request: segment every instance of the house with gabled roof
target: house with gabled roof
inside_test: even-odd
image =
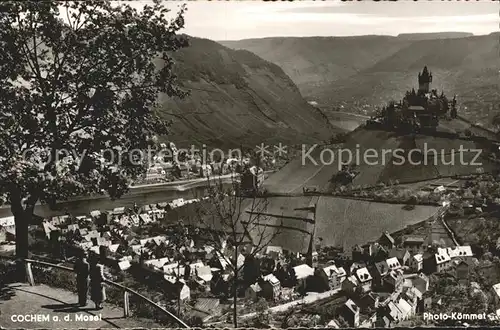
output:
[[[389,266],[388,266],[386,261],[385,260],[383,261],[377,262],[373,265],[369,267],[370,270],[373,277],[373,282],[374,286],[379,287],[383,286],[383,278],[387,275],[390,270]]]
[[[279,280],[272,274],[268,274],[268,275],[262,277],[262,279],[259,283],[262,289],[262,291],[261,295],[266,299],[271,300],[275,300],[280,296],[281,290],[281,284]]]
[[[132,214],[130,217],[130,222],[135,226],[139,226],[140,224],[140,220],[139,215],[136,214]]]
[[[402,298],[401,297],[397,303],[397,306],[401,313],[401,320],[407,320],[413,316],[414,316],[412,306],[404,299]]]
[[[222,313],[222,309],[220,305],[220,300],[216,298],[198,298],[196,303],[189,315],[191,318],[196,317],[200,318],[203,322],[207,322],[212,318],[218,316]]]
[[[194,268],[194,273],[196,277],[196,281],[200,284],[205,285],[209,285],[213,278],[213,276],[212,271],[210,266],[201,266],[203,267],[198,267]]]
[[[340,313],[340,314],[349,325],[351,327],[358,327],[360,323],[360,309],[353,300],[349,299],[342,307]]]
[[[402,267],[398,259],[399,258],[393,257],[386,260],[388,266],[390,270],[397,270],[402,268]]]
[[[48,222],[53,226],[57,227],[61,225],[61,219],[57,216],[55,216],[51,218]]]
[[[398,259],[399,263],[403,266],[405,266],[409,265],[409,263],[411,256],[408,250],[403,248],[394,248],[389,251],[388,257],[389,255],[389,259],[394,257]]]
[[[368,292],[372,290],[372,281],[373,279],[371,275],[366,267],[358,269],[357,269],[355,273],[363,291],[364,292]]]
[[[326,325],[327,328],[340,329],[341,327],[340,323],[337,320],[333,319]]]
[[[293,273],[297,281],[303,280],[310,276],[313,276],[314,274],[314,269],[306,264],[301,264],[303,265],[299,265],[292,268],[293,269]]]
[[[395,245],[395,241],[393,237],[390,235],[388,231],[385,231],[379,239],[378,243],[388,250],[392,249]]]
[[[372,311],[376,311],[379,306],[379,304],[380,300],[378,295],[373,293],[374,292],[370,292],[365,294],[364,294],[357,299],[356,298],[356,303],[360,308],[362,314],[366,314],[372,312]]]
[[[492,291],[494,299],[494,302],[496,306],[499,306],[500,304],[500,283],[499,283],[492,285]]]
[[[307,285],[307,280],[309,277],[314,276],[314,268],[313,268],[306,264],[302,264],[291,268],[291,275],[294,280],[295,278],[296,285],[299,289],[304,290],[306,289]]]
[[[329,265],[329,266],[322,268],[318,275],[319,276],[323,277],[323,279],[328,285],[329,289],[335,289],[339,288],[342,282],[342,280],[339,275],[339,271],[337,267],[334,265]]]
[[[261,286],[257,283],[254,283],[247,288],[245,292],[245,298],[250,300],[257,301],[257,300],[261,295],[262,290]]]
[[[344,280],[341,285],[341,289],[347,296],[354,294],[360,286],[360,284],[355,275],[351,275]]]
[[[114,253],[116,253],[120,245],[121,244],[110,244],[108,247],[109,252]]]
[[[146,213],[143,213],[139,215],[140,220],[141,224],[148,224],[154,222],[154,221],[150,216],[150,215]]]
[[[389,301],[385,307],[386,315],[392,323],[396,323],[400,322],[403,318],[403,315],[401,311],[396,303],[392,301]]]
[[[416,272],[421,271],[423,268],[423,254],[415,254],[410,258],[409,265],[412,270]]]
[[[42,224],[44,232],[48,240],[50,237],[50,232],[58,230],[53,224],[47,221],[43,221]]]
[[[80,248],[84,250],[88,250],[93,247],[93,243],[88,241],[85,241],[77,243]]]
[[[123,261],[119,261],[118,264],[119,269],[123,271],[128,270],[131,266],[131,264],[129,260],[121,260]]]
[[[100,217],[101,213],[102,212],[98,210],[94,210],[90,212],[90,216],[95,219]]]
[[[283,250],[281,246],[267,246],[264,254],[275,260],[279,260],[281,258],[283,254]]]
[[[115,215],[121,215],[125,213],[125,207],[116,207],[118,208],[114,208],[112,214]]]
[[[413,253],[423,252],[424,247],[425,237],[421,236],[406,236],[403,240],[403,248],[408,249]]]
[[[462,259],[474,257],[473,256],[471,246],[456,246],[458,247],[450,248],[446,248],[447,253],[451,259],[460,258],[464,258]]]
[[[445,249],[438,248],[438,252],[435,255],[436,271],[439,272],[444,272],[448,270],[451,266],[451,259],[447,252],[447,250]]]
[[[403,277],[403,273],[401,269],[396,269],[394,270],[390,270],[383,280],[385,285],[384,285],[388,290],[390,292],[396,292],[401,290],[404,278]]]
[[[164,266],[169,264],[170,262],[170,258],[166,257],[162,258],[156,259],[153,259],[144,261],[144,265],[147,266],[157,269],[163,269]]]
[[[68,227],[68,231],[75,232],[79,230],[80,229],[78,224],[69,224]]]

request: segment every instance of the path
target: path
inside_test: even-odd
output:
[[[339,293],[341,290],[340,288],[338,289],[332,290],[321,293],[314,293],[310,294],[299,300],[295,300],[284,304],[279,305],[269,308],[269,312],[272,313],[284,312],[293,307],[301,305],[301,306],[311,304],[319,300],[325,299],[333,296]],[[256,311],[252,313],[249,313],[244,315],[238,316],[243,319],[253,317],[256,315]]]
[[[152,327],[158,328],[161,326],[149,320],[143,320],[132,318],[124,318],[122,308],[104,303],[104,309],[99,311],[93,310],[93,304],[89,301],[88,307],[81,308],[77,308],[73,305],[77,300],[77,296],[73,293],[62,289],[54,288],[44,285],[31,286],[28,284],[15,283],[3,288],[0,297],[0,327],[7,328],[43,328],[47,329],[56,328],[115,328]],[[19,322],[15,319],[21,315],[31,318],[36,318],[35,320]]]

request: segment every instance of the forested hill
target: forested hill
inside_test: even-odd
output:
[[[245,145],[254,147],[261,143],[289,143],[298,144],[322,141],[337,133],[338,129],[331,126],[324,115],[305,101],[296,85],[279,66],[265,60],[246,50],[232,50],[208,39],[190,38],[190,46],[174,54],[175,69],[185,89],[191,92],[183,101],[170,99],[165,96],[161,97],[163,115],[174,122],[168,139],[182,144],[201,143],[220,146],[225,145],[234,146]]]

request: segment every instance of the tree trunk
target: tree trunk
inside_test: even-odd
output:
[[[233,290],[233,320],[234,328],[238,328],[237,311],[237,292],[238,272],[238,261],[237,263],[238,257],[238,247],[236,246],[234,250],[235,250],[234,263],[234,269]]]
[[[15,224],[16,228],[15,232],[16,236],[16,258],[28,258],[28,226],[29,216],[24,212],[20,215],[15,216]]]
[[[20,204],[21,203],[13,203],[11,206],[11,210],[14,216],[15,220],[16,247],[16,258],[20,259],[28,257],[28,229],[29,223],[32,217],[32,209],[24,210]]]

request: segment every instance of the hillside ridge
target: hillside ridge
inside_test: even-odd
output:
[[[282,68],[247,50],[234,50],[207,39],[190,37],[190,46],[171,55],[175,61],[174,70],[178,77],[182,87],[190,92],[189,96],[182,100],[170,99],[164,95],[160,96],[161,112],[165,118],[172,120],[172,127],[168,139],[178,143],[201,143],[214,146],[254,146],[261,143],[301,143],[325,140],[339,132],[338,128],[331,125],[323,113],[306,102],[297,86]]]

